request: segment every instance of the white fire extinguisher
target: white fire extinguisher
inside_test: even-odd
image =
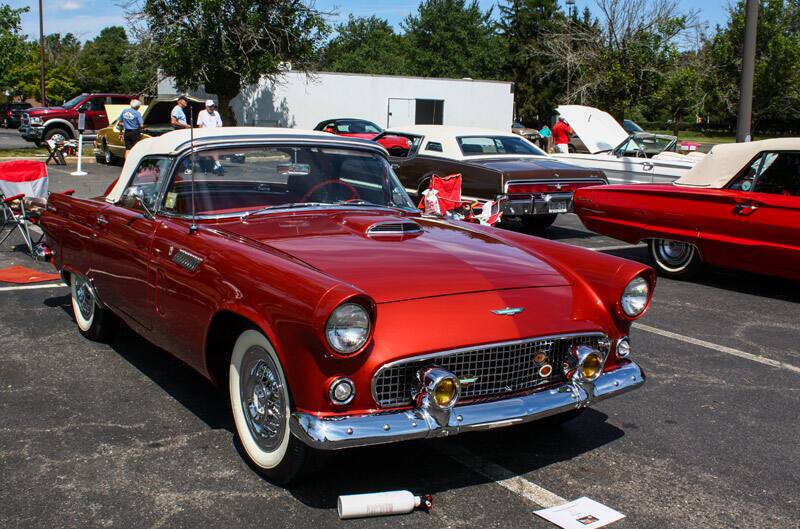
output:
[[[432,497],[428,495],[416,496],[409,491],[402,490],[386,492],[338,496],[338,512],[340,519],[346,519],[381,516],[410,513],[416,508],[422,508],[429,511],[432,505]]]

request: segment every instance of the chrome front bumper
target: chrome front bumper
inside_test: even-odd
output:
[[[574,211],[571,193],[559,193],[555,194],[546,194],[539,197],[533,196],[522,198],[507,198],[502,205],[502,212],[506,216],[540,215],[554,213],[565,213]]]
[[[290,429],[297,438],[313,448],[328,450],[380,444],[414,439],[443,437],[464,432],[484,430],[525,423],[587,406],[595,402],[628,392],[641,386],[645,380],[645,374],[637,364],[632,362],[613,371],[605,373],[593,382],[568,382],[558,387],[545,389],[525,395],[501,400],[456,406],[452,409],[445,425],[440,423],[441,419],[420,408],[410,410],[331,418],[321,418],[305,413],[293,413],[290,421]]]

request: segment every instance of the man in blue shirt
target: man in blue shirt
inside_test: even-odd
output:
[[[176,105],[171,112],[171,123],[174,129],[181,129],[192,128],[187,122],[186,115],[184,109],[188,104],[188,99],[184,96],[180,96]]]
[[[123,129],[123,137],[125,144],[126,150],[130,150],[141,138],[141,131],[143,124],[143,118],[138,110],[142,103],[136,99],[130,101],[130,108],[123,110],[118,119],[118,127],[121,125]]]

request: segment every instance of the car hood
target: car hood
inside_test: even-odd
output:
[[[602,177],[602,171],[587,169],[546,156],[529,156],[527,157],[513,157],[470,159],[469,163],[483,166],[503,173],[508,179],[536,177],[559,178],[567,178]]]
[[[30,109],[26,111],[29,115],[43,115],[51,113],[62,113],[69,110],[62,106],[55,106],[51,107],[38,107]]]
[[[219,224],[221,229],[258,241],[302,261],[315,268],[363,290],[377,302],[382,303],[463,293],[532,287],[568,286],[571,282],[543,260],[520,248],[506,244],[488,235],[471,231],[467,225],[458,225],[439,220],[363,211],[295,213],[290,215],[270,214],[246,222],[230,221]],[[399,222],[415,224],[422,230],[412,235],[369,235],[367,231],[377,225],[395,224]]]
[[[604,111],[591,107],[579,105],[561,105],[556,108],[559,115],[563,117],[592,154],[613,149],[622,143],[629,135],[613,116]]]

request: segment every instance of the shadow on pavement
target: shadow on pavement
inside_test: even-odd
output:
[[[505,221],[497,225],[497,228],[535,236],[557,241],[567,239],[590,239],[598,236],[591,232],[554,225],[540,231],[536,231],[525,228],[519,221]]]

